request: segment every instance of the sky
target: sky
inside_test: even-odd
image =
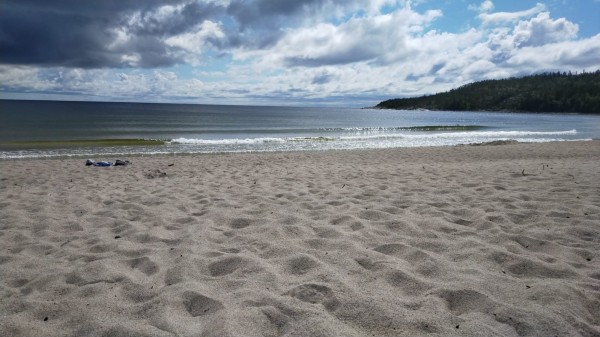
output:
[[[103,0],[91,1],[69,0],[3,0],[0,4],[0,99],[38,99],[270,105],[370,106],[389,98],[421,96],[449,90],[474,81],[521,76],[550,71],[573,72],[600,70],[600,0],[546,0],[541,2],[524,0],[412,0],[144,0]]]

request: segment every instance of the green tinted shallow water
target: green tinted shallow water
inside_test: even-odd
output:
[[[8,141],[0,142],[0,149],[11,150],[42,149],[75,148],[88,147],[104,147],[127,146],[156,146],[165,145],[166,141],[158,140],[132,139],[93,139],[91,140],[51,140],[19,141]]]

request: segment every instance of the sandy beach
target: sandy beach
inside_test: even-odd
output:
[[[431,148],[116,158],[99,157],[95,160],[130,159],[133,164],[123,167],[85,167],[85,159],[0,161],[0,336],[600,336],[600,141]]]

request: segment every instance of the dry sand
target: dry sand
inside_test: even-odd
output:
[[[84,159],[0,161],[0,336],[600,336],[600,141],[492,146],[291,153],[139,157],[128,167],[84,167]]]

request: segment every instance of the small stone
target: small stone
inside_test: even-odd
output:
[[[44,321],[48,321],[49,318],[47,316],[42,320]]]

